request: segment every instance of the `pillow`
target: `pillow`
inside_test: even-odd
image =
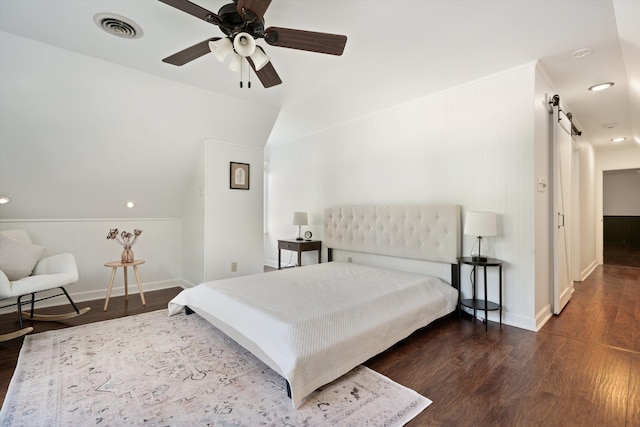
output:
[[[40,259],[45,248],[40,246],[31,244],[26,244],[9,237],[0,232],[0,270],[2,270],[10,281],[19,280],[30,275],[39,259]]]

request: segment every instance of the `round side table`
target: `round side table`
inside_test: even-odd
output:
[[[112,269],[111,275],[104,307],[104,311],[107,311],[108,304],[112,289],[117,268],[122,266],[124,269],[124,278],[125,300],[128,301],[128,280],[127,267],[133,267],[134,272],[136,279],[143,306],[147,304],[146,303],[142,288],[138,271],[137,266],[145,263],[145,260],[135,260],[130,263],[125,263],[118,261],[108,262],[103,265],[106,267],[111,267]]]
[[[502,297],[502,289],[503,285],[502,276],[502,269],[503,261],[495,258],[489,258],[478,260],[471,257],[460,257],[458,260],[458,277],[461,277],[462,264],[472,266],[473,270],[472,299],[462,299],[459,292],[459,314],[461,311],[462,306],[472,308],[474,319],[476,319],[477,311],[480,310],[484,311],[485,319],[485,330],[488,331],[488,311],[499,310],[499,322],[502,327],[502,312],[503,308]],[[487,267],[498,267],[499,271],[499,303],[489,301],[487,295]],[[477,296],[478,278],[478,268],[483,268],[484,284],[484,298],[480,300]]]

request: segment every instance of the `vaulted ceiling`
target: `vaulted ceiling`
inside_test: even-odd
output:
[[[105,73],[112,74],[115,66],[136,72],[135,76],[149,75],[149,82],[168,81],[207,93],[191,108],[210,109],[208,115],[221,120],[206,124],[196,113],[167,111],[167,116],[179,115],[183,127],[203,127],[193,137],[219,130],[217,138],[242,143],[252,139],[256,145],[286,142],[393,105],[437,92],[517,66],[539,60],[573,114],[583,136],[598,149],[612,147],[611,139],[622,135],[628,139],[619,144],[640,144],[640,3],[636,0],[555,0],[273,0],[265,15],[265,25],[341,34],[349,37],[343,56],[333,56],[271,46],[258,39],[284,83],[265,90],[253,74],[251,89],[247,88],[248,73],[235,74],[209,54],[180,67],[161,62],[163,58],[208,38],[223,36],[219,28],[156,0],[0,0],[0,35],[13,49],[0,50],[1,63],[17,67],[49,67],[81,85],[90,78],[103,79],[99,65],[105,62]],[[142,38],[121,39],[105,32],[94,23],[95,14],[110,13],[129,18],[142,28]],[[46,150],[61,150],[92,171],[96,161],[85,158],[87,151],[60,138]],[[220,0],[193,0],[198,5],[215,12],[228,1]],[[615,83],[612,89],[596,93],[586,89],[607,80]],[[143,128],[138,142],[151,148],[162,136],[145,137]],[[187,168],[195,152],[185,141],[184,149],[190,157],[188,161],[176,160],[176,167]],[[28,86],[28,82],[7,82],[0,74],[0,87],[10,92],[17,83]],[[1,140],[2,156],[14,150],[8,146],[18,142]],[[588,48],[592,54],[578,59],[573,53]],[[177,98],[177,102],[194,103],[192,95]],[[166,156],[175,159],[176,153],[168,149]],[[24,58],[31,53],[41,58]],[[134,151],[143,154],[145,146]],[[36,71],[25,69],[25,76]]]

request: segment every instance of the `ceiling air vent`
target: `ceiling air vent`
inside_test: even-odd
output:
[[[143,32],[140,26],[133,21],[125,17],[111,13],[102,13],[94,15],[94,22],[101,28],[108,33],[122,38],[126,38],[130,39],[139,38],[142,36]]]

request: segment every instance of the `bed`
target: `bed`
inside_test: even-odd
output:
[[[298,407],[304,398],[315,389],[332,381],[421,328],[455,310],[458,302],[456,261],[460,251],[460,207],[448,206],[358,206],[329,208],[325,210],[323,243],[328,249],[328,260],[332,261],[334,249],[353,252],[363,252],[450,264],[450,284],[437,277],[347,262],[338,261],[208,282],[183,291],[169,303],[169,315],[176,314],[182,310],[195,311],[252,353],[284,378],[294,407]]]

